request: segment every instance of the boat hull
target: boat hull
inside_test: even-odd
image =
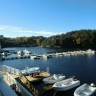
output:
[[[76,83],[78,84],[74,84],[74,85],[61,88],[62,87],[56,88],[58,87],[54,87],[52,88],[56,91],[67,91],[80,85],[80,83]]]
[[[62,78],[56,80],[52,77],[54,76],[49,77],[44,79],[43,78],[43,82],[46,84],[53,84],[60,81],[65,79],[65,76],[62,76]]]
[[[93,87],[85,83],[85,84],[82,85],[75,90],[74,95],[75,96],[92,96],[96,90],[96,87]]]
[[[31,67],[33,68],[28,68],[20,71],[25,75],[28,75],[32,73],[39,72],[39,70],[40,72],[39,67]]]
[[[56,91],[66,91],[76,87],[80,85],[80,81],[79,80],[73,81],[73,78],[68,78],[70,79],[66,79],[58,82],[53,85],[53,89]]]

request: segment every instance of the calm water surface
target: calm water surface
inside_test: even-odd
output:
[[[53,57],[49,59],[45,60],[43,58],[41,59],[36,60],[26,59],[22,59],[10,60],[0,61],[0,65],[6,65],[11,66],[17,68],[21,70],[25,68],[25,66],[31,67],[35,66],[39,66],[41,70],[42,71],[46,71],[46,68],[49,67],[50,71],[50,73],[54,74],[55,73],[62,74],[62,73],[66,75],[66,77],[73,76],[75,75],[81,82],[81,84],[85,83],[89,83],[89,84],[93,82],[96,83],[96,55],[91,55],[89,56],[86,55],[82,56],[72,56],[68,57],[68,56],[57,57]],[[23,47],[24,48],[20,47],[16,47],[18,48],[8,48],[6,49],[17,50],[22,50],[27,49],[31,51],[32,53],[43,54],[51,52],[59,52],[64,51],[66,50],[60,49],[50,49],[46,48],[32,47],[25,47],[27,48]],[[59,92],[57,93],[53,91],[53,90],[49,92],[45,95],[43,96],[73,96],[73,93],[75,89],[74,89],[72,90],[71,90],[67,92]]]

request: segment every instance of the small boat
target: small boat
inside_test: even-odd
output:
[[[44,60],[45,59],[52,58],[52,56],[50,55],[43,55]]]
[[[30,55],[31,52],[28,50],[26,49],[23,51],[25,55]]]
[[[96,90],[96,87],[94,87],[90,85],[85,83],[85,84],[82,85],[75,90],[74,95],[75,96],[89,96],[93,95]]]
[[[22,56],[24,54],[23,51],[19,51],[17,52],[18,56]]]
[[[88,49],[87,51],[86,49],[86,54],[90,55],[94,55],[95,53],[95,51],[90,49]]]
[[[80,81],[73,78],[68,78],[70,79],[66,79],[62,81],[60,81],[58,82],[53,85],[53,89],[57,91],[66,91],[71,89],[80,85]]]
[[[43,81],[45,84],[52,84],[62,80],[66,78],[64,77],[66,76],[58,74],[56,75],[55,73],[54,75],[47,78],[44,78]]]
[[[26,67],[26,69],[20,71],[25,75],[28,75],[36,72],[40,72],[40,68],[38,67],[31,67],[33,68]]]
[[[40,57],[38,56],[30,56],[31,59],[40,59]]]

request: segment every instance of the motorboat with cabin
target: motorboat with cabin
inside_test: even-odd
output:
[[[30,55],[32,53],[28,50],[26,49],[23,51],[25,55]]]
[[[24,52],[19,50],[18,53],[17,51],[18,56],[22,56],[24,53]]]

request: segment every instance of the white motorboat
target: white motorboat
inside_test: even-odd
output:
[[[52,56],[50,55],[43,55],[44,60],[45,59],[52,58]]]
[[[26,49],[23,51],[25,55],[30,55],[31,52],[28,50]]]
[[[96,90],[96,87],[93,87],[88,84],[87,85],[86,83],[82,85],[75,90],[74,95],[75,96],[89,96],[93,95]]]
[[[44,78],[43,81],[45,84],[52,84],[62,80],[66,78],[64,77],[66,76],[62,75],[57,74],[57,76],[55,73],[54,75],[47,78]]]
[[[80,81],[72,78],[68,78],[70,79],[66,79],[62,81],[60,81],[58,82],[53,85],[53,89],[57,91],[66,91],[71,89],[80,85]]]
[[[18,56],[22,56],[24,54],[23,51],[19,51],[17,52]]]
[[[40,72],[40,68],[38,67],[31,67],[33,68],[26,67],[26,69],[20,71],[25,75],[28,75],[36,72]]]
[[[90,49],[88,49],[87,51],[86,49],[86,54],[91,55],[95,54],[95,51]]]
[[[40,59],[40,57],[38,56],[30,56],[31,59]]]

